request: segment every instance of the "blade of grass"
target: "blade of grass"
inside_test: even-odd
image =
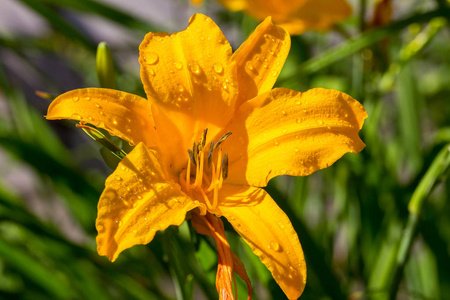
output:
[[[87,38],[75,27],[64,19],[61,15],[56,12],[51,8],[42,3],[42,1],[32,0],[19,0],[47,20],[48,23],[52,25],[54,29],[64,34],[67,38],[75,40],[79,42],[88,49],[95,52],[95,45],[92,41]]]
[[[396,258],[396,264],[393,270],[394,274],[392,283],[390,287],[390,299],[395,299],[399,285],[402,279],[404,267],[409,255],[410,250],[416,233],[418,222],[426,200],[435,186],[450,169],[450,144],[447,144],[438,154],[430,166],[414,192],[409,203],[408,208],[409,214],[406,226],[404,230]]]
[[[110,20],[120,24],[127,28],[140,30],[144,32],[153,31],[159,31],[154,29],[152,25],[146,22],[137,19],[129,15],[124,12],[105,4],[96,1],[90,0],[82,0],[84,1],[76,0],[41,0],[42,3],[46,3],[48,5],[57,6],[63,8],[70,8],[90,13],[96,14]]]

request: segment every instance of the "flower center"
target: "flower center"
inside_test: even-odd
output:
[[[188,149],[188,153],[189,157],[187,161],[187,166],[180,174],[180,182],[185,191],[191,198],[199,200],[205,203],[209,212],[214,213],[218,204],[218,195],[219,191],[222,187],[223,181],[227,178],[228,172],[228,154],[222,152],[221,143],[227,139],[231,132],[225,134],[216,141],[218,142],[211,141],[208,151],[206,147],[207,127],[203,132],[202,136],[199,142],[194,142],[192,149]]]

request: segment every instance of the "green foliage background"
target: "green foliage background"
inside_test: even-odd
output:
[[[447,178],[450,159],[450,6],[446,0],[411,1],[394,11],[395,20],[381,27],[372,28],[368,26],[375,1],[360,0],[356,3],[354,16],[328,33],[308,33],[292,38],[292,50],[276,85],[303,91],[315,87],[334,88],[348,93],[363,103],[369,114],[361,134],[367,146],[359,155],[349,154],[329,168],[304,178],[284,177],[271,181],[267,189],[288,215],[297,231],[305,253],[308,269],[308,281],[302,299],[449,299],[450,288],[450,182]],[[70,121],[50,122],[43,118],[49,102],[34,95],[35,89],[57,94],[71,89],[98,85],[95,70],[95,50],[99,41],[91,36],[89,27],[80,26],[82,16],[93,16],[134,35],[136,40],[111,50],[116,62],[118,89],[143,95],[137,61],[138,44],[147,31],[166,31],[164,24],[152,24],[152,20],[141,20],[103,1],[87,0],[15,0],[51,26],[45,35],[34,37],[1,31],[0,38],[0,229],[0,299],[218,299],[214,284],[217,261],[214,245],[210,240],[193,232],[188,223],[159,233],[149,245],[134,247],[124,252],[114,264],[97,255],[95,243],[96,206],[106,176],[113,171],[106,166],[99,151],[101,146],[91,140]],[[254,299],[285,299],[284,295],[266,269],[236,233],[226,224],[231,247],[245,264],[254,288]],[[234,34],[233,47],[239,45],[258,23],[240,13],[228,13],[209,0],[200,8],[189,7],[185,0],[173,0],[183,10],[212,13],[211,17]],[[238,279],[239,299],[245,299],[245,285]],[[137,59],[130,67],[129,57]]]

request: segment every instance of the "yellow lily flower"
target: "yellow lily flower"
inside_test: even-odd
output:
[[[227,9],[231,11],[243,11],[258,20],[263,20],[270,15],[276,24],[282,26],[292,35],[297,35],[309,30],[323,31],[327,31],[335,24],[349,17],[352,13],[352,8],[346,0],[279,0],[275,1],[271,0],[216,0],[220,3]],[[192,4],[199,5],[204,0],[190,0]]]
[[[231,284],[233,270],[249,283],[242,264],[230,250],[219,217],[224,216],[268,268],[289,299],[297,299],[303,291],[306,280],[306,267],[299,239],[287,216],[263,189],[270,179],[278,175],[304,176],[329,166],[347,152],[358,152],[366,146],[357,135],[367,115],[362,105],[348,95],[334,90],[315,89],[302,93],[283,88],[272,89],[290,48],[290,37],[284,29],[273,24],[268,17],[234,54],[224,35],[211,19],[201,14],[192,15],[188,28],[177,33],[148,33],[140,46],[141,75],[147,99],[120,91],[98,88],[81,89],[70,91],[56,98],[48,109],[47,119],[73,119],[102,128],[136,146],[120,163],[112,175],[108,177],[98,205],[98,217],[96,223],[98,252],[114,261],[122,251],[135,245],[149,243],[157,231],[166,229],[169,225],[180,225],[190,211],[193,225],[199,233],[212,236],[218,245],[219,265],[216,284],[221,299],[233,299]]]

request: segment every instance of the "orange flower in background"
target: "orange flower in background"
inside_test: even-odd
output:
[[[216,0],[230,11],[243,11],[258,20],[263,20],[270,15],[275,23],[283,27],[292,35],[297,35],[309,30],[320,31],[327,31],[335,24],[344,20],[352,14],[352,9],[346,0],[249,0]],[[191,3],[198,5],[204,0],[191,0]]]
[[[357,135],[367,115],[362,105],[346,94],[333,90],[313,89],[303,93],[283,88],[272,89],[290,48],[290,37],[283,28],[274,25],[268,17],[234,54],[225,37],[215,23],[205,15],[195,14],[185,30],[170,35],[166,33],[148,33],[140,46],[141,76],[148,99],[116,90],[93,88],[73,90],[58,97],[50,104],[47,119],[72,119],[100,127],[136,146],[120,163],[112,175],[108,177],[98,205],[98,217],[96,223],[98,252],[114,261],[122,251],[135,245],[149,243],[157,231],[166,229],[169,225],[180,225],[191,211],[193,227],[200,233],[213,237],[217,245],[219,264],[216,285],[221,299],[234,299],[232,292],[232,277],[234,271],[249,283],[244,267],[237,257],[232,253],[226,240],[220,216],[225,217],[267,267],[289,299],[297,299],[303,291],[306,280],[306,268],[302,249],[298,237],[287,216],[263,189],[270,179],[278,175],[305,176],[332,164],[347,152],[359,152],[365,145]]]

